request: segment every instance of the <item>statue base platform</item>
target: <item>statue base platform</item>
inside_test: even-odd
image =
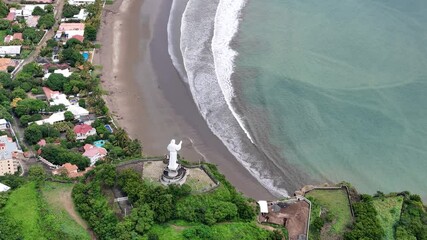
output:
[[[187,170],[183,167],[179,165],[177,169],[178,170],[171,170],[166,167],[163,172],[163,174],[160,179],[160,181],[163,185],[176,184],[181,185],[185,183]]]

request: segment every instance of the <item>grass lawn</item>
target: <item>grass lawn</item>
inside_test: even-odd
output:
[[[39,219],[40,219],[38,203],[38,198],[34,181],[23,186],[16,190],[11,194],[9,199],[5,207],[5,214],[9,217],[17,221],[21,227],[22,233],[25,239],[44,239],[43,233],[38,223]]]
[[[0,44],[4,44],[4,39],[7,34],[6,35],[6,30],[1,30],[0,33]]]
[[[212,240],[243,240],[262,239],[266,239],[269,233],[269,231],[262,229],[258,227],[253,223],[230,222],[226,223],[215,224],[209,228],[212,234]],[[183,221],[172,221],[167,224],[161,225],[156,225],[151,228],[150,233],[154,233],[158,236],[160,240],[182,240],[187,239],[182,236],[183,230],[198,226],[198,224],[194,224]],[[147,235],[142,239],[147,239]]]
[[[71,192],[74,184],[69,184],[50,182],[46,182],[42,188],[42,194],[44,199],[49,205],[51,210],[55,216],[57,222],[61,223],[60,224],[61,231],[67,234],[67,236],[71,236],[75,239],[91,239],[89,233],[84,229],[87,228],[86,221],[85,223],[74,209],[74,207],[71,196]]]
[[[331,229],[331,233],[341,235],[343,234],[348,224],[351,223],[352,219],[350,208],[348,201],[346,192],[343,190],[313,190],[306,194],[306,197],[312,197],[316,199],[322,208],[326,208],[329,212],[329,213],[333,215],[336,220],[333,225]]]
[[[26,58],[31,54],[32,50],[28,49],[23,49],[25,50],[22,50],[20,55],[20,59],[24,59]]]
[[[385,233],[385,239],[394,239],[394,232],[393,227],[395,223],[399,221],[402,207],[403,200],[403,196],[395,196],[397,197],[375,198],[373,202],[374,207],[378,213],[377,217]]]

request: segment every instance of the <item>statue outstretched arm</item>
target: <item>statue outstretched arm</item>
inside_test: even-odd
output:
[[[181,149],[182,141],[180,141],[179,144],[176,145],[176,150],[179,151]]]

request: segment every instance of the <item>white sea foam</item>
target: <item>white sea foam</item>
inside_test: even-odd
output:
[[[188,82],[186,72],[183,64],[181,60],[179,45],[180,39],[179,40],[180,35],[179,28],[177,29],[178,26],[180,26],[180,22],[182,17],[182,13],[186,6],[188,0],[173,0],[168,21],[167,29],[168,35],[168,52],[171,58],[173,64],[182,79],[186,82]],[[178,47],[176,46],[178,43]]]
[[[190,0],[187,5],[182,18],[180,42],[184,65],[188,78],[188,83],[194,100],[201,114],[214,134],[218,136],[229,150],[237,159],[264,186],[277,196],[288,196],[286,190],[276,187],[275,181],[277,181],[268,168],[266,163],[256,157],[261,155],[249,152],[244,144],[251,145],[249,141],[241,138],[243,129],[248,137],[252,141],[250,136],[244,127],[243,121],[234,110],[231,103],[234,93],[230,78],[234,67],[233,61],[237,53],[230,48],[230,42],[237,31],[239,14],[244,5],[244,0],[224,0]],[[255,149],[253,144],[249,149]],[[213,38],[216,43],[211,43]]]
[[[230,45],[231,42],[238,30],[239,22],[239,18],[241,11],[245,5],[246,1],[244,0],[221,0],[218,6],[215,18],[214,33],[212,41],[212,48],[214,59],[216,75],[225,99],[229,108],[243,130],[252,143],[255,144],[249,132],[246,128],[243,120],[241,116],[239,116],[232,105],[232,100],[234,96],[234,89],[231,82],[231,77],[234,70],[234,60],[238,53],[232,49]]]

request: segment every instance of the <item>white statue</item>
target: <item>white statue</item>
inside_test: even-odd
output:
[[[175,139],[172,139],[167,148],[167,149],[169,152],[169,160],[168,169],[171,170],[175,171],[178,169],[177,156],[177,150],[178,152],[181,148],[182,141],[181,140],[179,144],[175,144]]]

